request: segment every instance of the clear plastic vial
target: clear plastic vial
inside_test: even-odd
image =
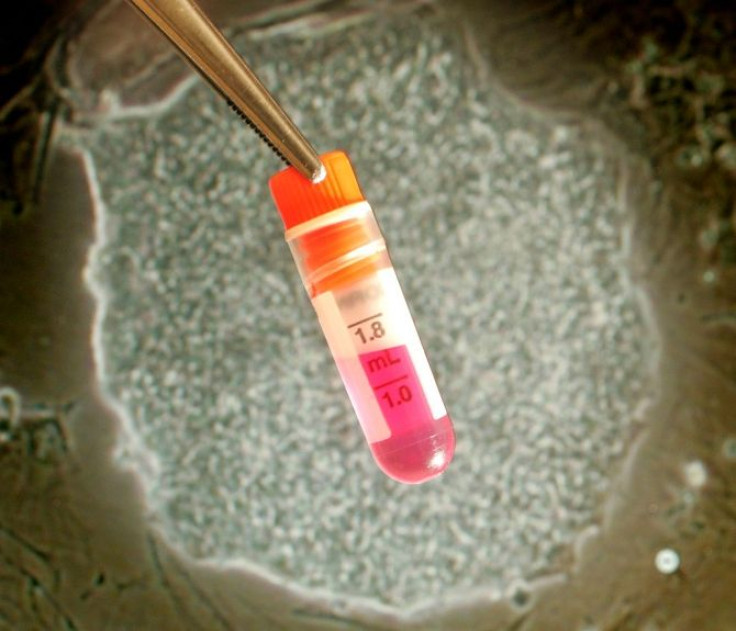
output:
[[[391,478],[404,483],[417,484],[437,476],[447,468],[453,456],[455,444],[454,432],[395,273],[383,238],[370,205],[365,201],[350,162],[345,153],[337,151],[321,156],[327,175],[320,183],[312,184],[290,167],[270,178],[271,192],[287,229],[285,235],[343,381],[378,466]]]

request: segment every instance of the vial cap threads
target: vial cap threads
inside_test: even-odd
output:
[[[272,196],[287,230],[318,216],[351,204],[365,200],[348,156],[343,151],[334,151],[325,154],[320,157],[326,171],[326,177],[318,183],[311,182],[303,176],[293,167],[285,169],[271,177],[269,184]]]

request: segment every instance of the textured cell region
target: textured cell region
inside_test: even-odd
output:
[[[153,517],[175,543],[196,557],[222,560],[245,559],[302,586],[401,604],[472,586],[498,593],[519,580],[560,569],[565,548],[591,519],[609,480],[609,470],[625,447],[636,410],[647,394],[651,348],[641,309],[626,274],[625,211],[617,197],[617,162],[595,147],[591,135],[547,121],[478,81],[465,41],[444,18],[421,13],[375,20],[318,36],[238,37],[238,46],[321,150],[348,149],[379,218],[458,433],[457,458],[444,477],[420,487],[404,487],[385,478],[374,466],[300,283],[267,190],[267,179],[281,165],[206,86],[196,82],[164,113],[102,121],[95,129],[68,135],[90,153],[99,186],[103,237],[92,258],[90,275],[104,301],[99,334],[104,386],[129,419],[122,457],[138,466],[147,461],[146,490]]]

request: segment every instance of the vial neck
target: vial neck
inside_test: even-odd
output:
[[[385,243],[370,206],[365,201],[330,212],[290,229],[286,235],[306,289],[312,296],[348,283],[357,281],[383,267],[390,266]]]

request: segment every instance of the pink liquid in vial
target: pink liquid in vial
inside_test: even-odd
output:
[[[415,418],[412,430],[402,432],[398,431],[386,440],[370,444],[371,450],[377,463],[384,472],[392,478],[403,483],[416,484],[423,482],[439,475],[446,469],[453,457],[455,445],[455,437],[450,417],[446,415],[439,419],[426,419],[421,423],[417,423]]]
[[[355,408],[364,426],[377,422],[371,415],[380,414],[390,433],[388,438],[369,443],[372,453],[380,468],[393,479],[405,483],[414,484],[423,482],[439,475],[446,469],[453,457],[455,441],[451,420],[447,414],[437,419],[433,417],[423,389],[406,346],[396,346],[358,355],[360,366],[352,362],[339,362],[339,368]],[[355,387],[356,371],[362,371],[367,378],[370,390]],[[365,400],[370,397],[378,403],[378,408],[371,402]]]

